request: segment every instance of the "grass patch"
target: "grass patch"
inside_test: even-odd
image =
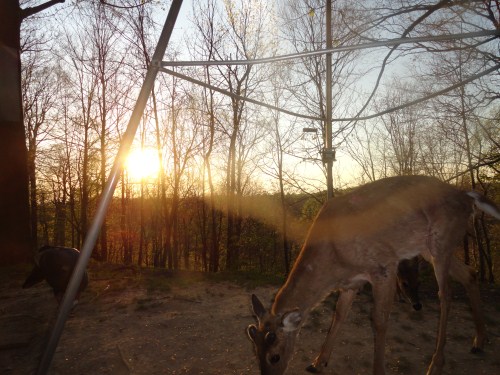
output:
[[[148,298],[141,298],[137,299],[136,303],[137,303],[135,310],[138,311],[144,311],[162,306],[162,302],[156,299],[147,297]]]
[[[401,324],[400,328],[401,326],[401,330],[402,329],[405,331],[412,331],[414,328],[414,326],[406,324]]]
[[[411,361],[407,358],[403,356],[398,358],[394,360],[389,363],[389,368],[394,372],[404,374],[409,374],[413,373],[413,367]]]
[[[212,274],[206,274],[207,279],[211,281],[218,282],[231,282],[248,289],[253,289],[260,287],[272,285],[277,287],[282,285],[284,281],[284,277],[279,275],[271,274],[263,274],[258,272],[252,271],[245,271],[231,272],[223,272]]]
[[[425,332],[422,332],[420,335],[425,342],[430,342],[434,341],[434,337],[429,334]]]
[[[464,333],[460,333],[456,332],[454,333],[452,333],[449,335],[450,339],[457,341],[466,340],[470,339],[469,338],[469,336]]]
[[[163,276],[159,275],[149,275],[144,278],[143,282],[148,294],[155,293],[155,292],[166,293],[170,292],[172,288],[171,280]]]
[[[408,316],[411,321],[419,322],[420,321],[424,321],[424,313],[423,315],[422,311],[415,311],[411,310],[413,311],[408,312]],[[412,328],[414,327],[412,326],[408,326]]]
[[[33,266],[30,264],[19,264],[21,265],[6,266],[0,267],[0,282],[2,285],[14,288],[21,288],[23,282],[27,278],[31,271]]]
[[[283,275],[269,274],[264,274],[254,271],[232,271],[213,273],[207,273],[199,271],[175,270],[170,270],[159,268],[152,268],[140,267],[133,265],[123,265],[104,263],[91,262],[88,268],[90,283],[92,286],[92,280],[100,281],[109,280],[114,289],[133,287],[145,287],[149,293],[158,292],[170,292],[173,287],[188,287],[194,283],[207,281],[219,283],[224,282],[230,282],[242,287],[249,289],[253,289],[270,285],[278,287],[282,285],[285,279]],[[30,272],[27,268],[26,275]]]
[[[407,343],[407,338],[405,338],[395,335],[397,336],[393,336],[393,339],[396,343],[401,344]]]
[[[498,319],[495,318],[489,314],[485,314],[484,316],[485,322],[487,325],[492,326],[498,325],[499,323]],[[500,309],[499,309],[496,311],[500,311]]]

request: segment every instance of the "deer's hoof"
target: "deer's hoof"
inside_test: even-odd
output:
[[[470,351],[470,353],[475,354],[480,354],[484,353],[483,349],[478,347],[472,347]]]
[[[306,371],[312,373],[321,373],[321,371],[316,367],[312,364],[307,367],[306,366]]]

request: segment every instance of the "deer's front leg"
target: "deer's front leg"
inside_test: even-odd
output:
[[[397,263],[396,265],[385,268],[383,272],[373,277],[372,288],[374,303],[374,308],[372,314],[372,326],[374,337],[374,354],[373,375],[385,375],[385,344],[388,321],[396,290],[396,283]]]
[[[341,323],[345,320],[352,305],[353,300],[356,294],[356,290],[347,290],[340,292],[337,302],[331,325],[326,338],[322,346],[321,352],[311,365],[306,370],[312,373],[320,373],[323,367],[326,367],[334,346],[335,340],[341,327]]]

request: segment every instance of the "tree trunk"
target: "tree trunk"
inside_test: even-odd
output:
[[[227,169],[227,246],[226,269],[233,270],[237,268],[238,257],[237,250],[236,217],[236,194],[235,190],[236,186],[236,148],[237,124],[235,118],[233,125],[233,132],[230,141],[228,162]]]
[[[31,257],[32,240],[30,230],[28,175],[27,164],[27,150],[25,142],[22,108],[20,47],[20,27],[22,19],[18,0],[1,0],[0,5],[0,198],[0,237],[2,241],[0,248],[0,265],[30,261]]]
[[[144,182],[145,181],[141,180],[140,195],[140,230],[139,243],[138,256],[138,260],[137,262],[138,266],[142,266],[143,262],[143,258],[145,242],[145,220],[144,197]]]
[[[36,147],[34,145],[33,150],[28,150],[28,170],[30,202],[30,216],[31,228],[32,242],[34,247],[36,248],[39,246],[38,241],[38,208],[37,191],[36,168],[35,154],[36,152]]]
[[[88,173],[89,155],[89,142],[88,137],[89,130],[87,124],[85,124],[84,135],[83,156],[82,165],[81,188],[81,196],[80,219],[80,238],[82,242],[80,245],[81,246],[85,240],[88,228],[88,218],[89,196],[89,190],[88,183],[89,177]]]
[[[287,231],[288,225],[288,221],[286,209],[286,202],[283,181],[282,169],[282,165],[280,162],[279,169],[279,181],[280,189],[281,211],[281,222],[282,226],[283,246],[283,250],[285,271],[285,275],[288,275],[290,270],[290,248]]]
[[[106,124],[105,119],[103,122],[101,138],[101,192],[103,195],[104,191],[106,182],[106,162],[105,137],[105,130]],[[100,254],[99,258],[103,261],[108,261],[107,231],[107,226],[106,217],[104,217],[103,222],[101,226],[99,242],[100,242]]]
[[[66,202],[59,200],[54,201],[55,209],[55,214],[54,233],[54,237],[53,244],[57,246],[66,246]]]

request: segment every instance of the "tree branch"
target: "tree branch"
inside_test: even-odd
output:
[[[134,5],[125,6],[121,5],[112,4],[105,0],[100,0],[100,2],[101,4],[109,6],[120,9],[131,9],[141,7],[145,5],[146,4],[151,2],[151,0],[142,0],[140,4]]]
[[[21,20],[25,20],[24,19],[42,11],[51,7],[59,3],[63,3],[66,1],[64,0],[51,0],[39,5],[34,7],[29,7],[21,10]]]
[[[408,36],[410,32],[414,30],[416,26],[423,22],[427,18],[435,12],[442,8],[452,5],[451,4],[450,0],[440,0],[439,2],[429,7],[425,13],[419,17],[402,33],[401,38],[404,38]],[[371,94],[364,104],[355,117],[360,116],[362,112],[366,109],[369,104],[377,91],[379,86],[387,64],[389,59],[392,54],[400,45],[394,45],[387,54],[384,59],[378,76],[374,87]]]

